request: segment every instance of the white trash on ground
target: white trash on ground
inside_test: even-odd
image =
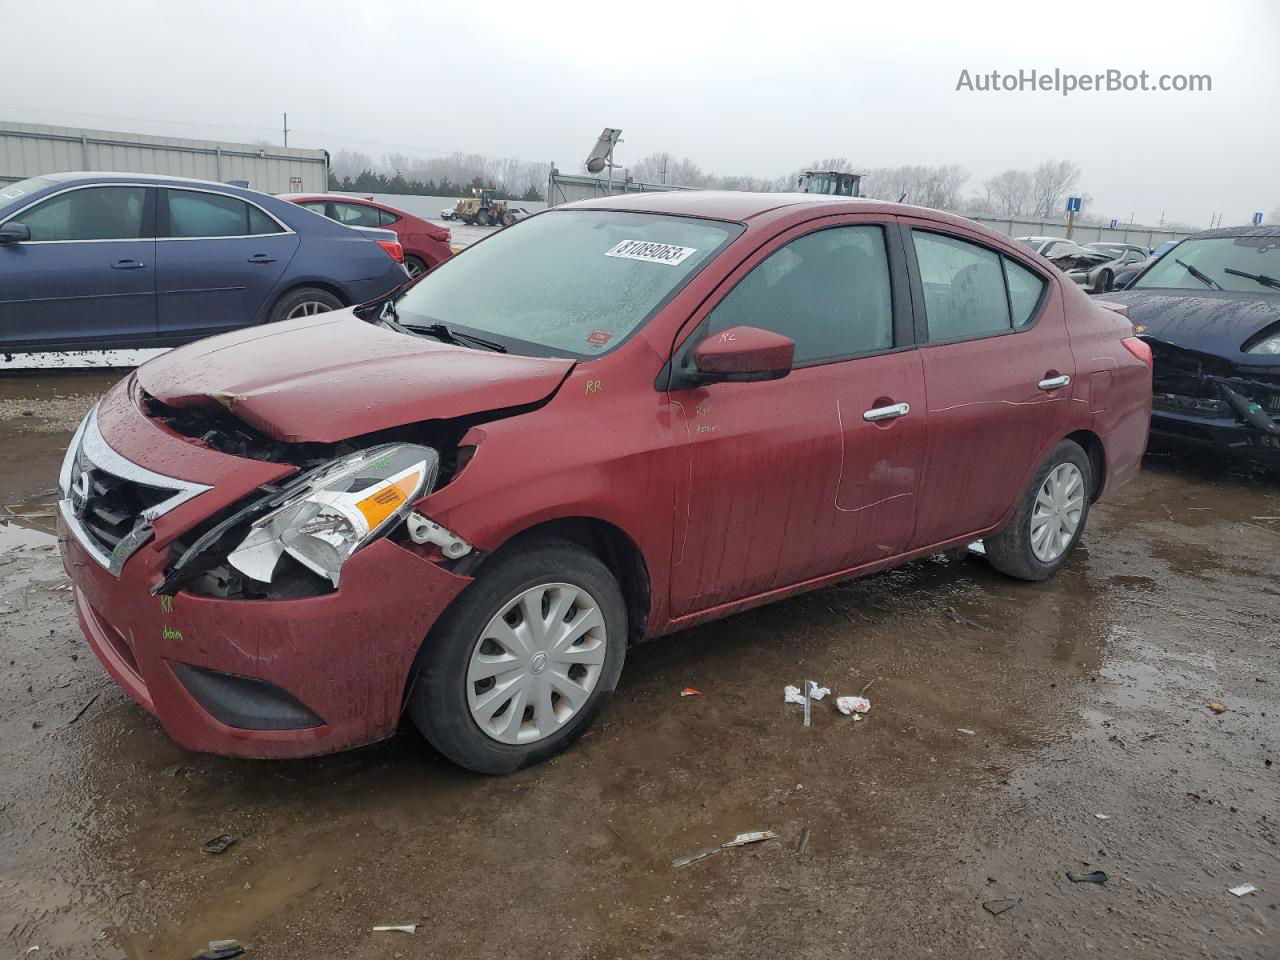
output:
[[[803,705],[805,701],[801,686],[787,685],[784,689],[784,703],[793,703]],[[831,693],[830,688],[818,686],[814,681],[808,681],[810,700],[819,701]]]
[[[838,710],[844,715],[865,714],[871,709],[871,704],[868,698],[860,696],[844,696],[836,698],[835,703]]]

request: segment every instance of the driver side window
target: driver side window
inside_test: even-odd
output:
[[[795,239],[763,260],[725,296],[708,317],[708,335],[739,325],[752,326],[784,335],[795,341],[794,365],[830,362],[893,347],[893,321],[889,269],[882,227],[858,225],[825,229]]]

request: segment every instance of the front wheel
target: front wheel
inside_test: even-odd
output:
[[[490,224],[491,220],[489,212],[485,210],[481,210],[476,216],[475,221],[478,226],[487,226]]]
[[[418,658],[416,680],[410,694],[409,709],[416,726],[436,749],[459,765],[481,774],[505,774],[548,759],[565,748],[586,730],[614,690],[624,662],[627,639],[626,607],[616,579],[599,559],[569,541],[547,540],[513,545],[484,563],[473,583],[434,625]]]
[[[984,539],[987,560],[999,571],[1015,578],[1033,581],[1044,581],[1063,566],[1082,535],[1088,517],[1093,486],[1092,465],[1086,452],[1074,441],[1062,440],[1042,464],[1025,492],[1013,517],[1005,529]]]

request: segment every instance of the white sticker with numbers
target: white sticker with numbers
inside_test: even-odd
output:
[[[619,243],[605,253],[606,256],[657,263],[674,266],[679,264],[697,251],[693,248],[661,243],[635,240],[627,240]]]

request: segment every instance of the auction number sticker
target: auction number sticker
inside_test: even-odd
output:
[[[679,264],[698,251],[693,248],[661,243],[635,240],[627,240],[619,243],[605,253],[606,256],[657,263],[674,266]]]
[[[0,190],[0,197],[7,199],[16,199],[24,195],[24,191],[16,188],[12,188],[4,190]]]

